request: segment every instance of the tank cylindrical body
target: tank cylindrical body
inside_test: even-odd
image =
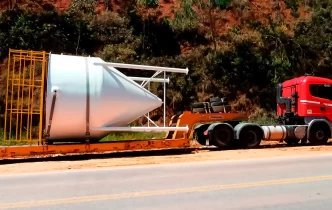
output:
[[[264,132],[264,140],[268,140],[275,141],[273,140],[277,141],[286,139],[287,135],[287,127],[282,125],[279,125],[275,126],[261,126]]]
[[[96,57],[89,57],[75,56],[51,54],[49,60],[48,75],[46,87],[45,126],[46,130],[49,123],[51,124],[50,135],[50,140],[60,140],[85,139],[87,125],[91,127],[118,126],[125,126],[139,117],[157,108],[162,105],[162,100],[114,68],[94,65],[95,62],[105,62],[101,59]],[[94,131],[90,131],[92,139],[99,139],[109,134],[109,131]],[[52,108],[52,103],[54,91],[56,91],[56,97],[54,105],[53,120],[49,121]]]

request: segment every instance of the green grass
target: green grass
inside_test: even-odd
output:
[[[120,141],[139,140],[156,139],[160,139],[165,138],[166,133],[164,132],[157,132],[159,133],[153,132],[134,132],[128,133],[128,132],[126,133],[117,133],[111,134],[105,137],[101,140],[101,142],[116,141]]]
[[[164,132],[126,132],[128,133],[122,132],[119,132],[108,135],[101,140],[101,142],[122,141],[139,140],[157,139],[161,139],[165,138],[166,133]],[[3,129],[0,129],[0,146],[13,146],[28,145],[32,144],[37,145],[37,142],[29,143],[29,141],[14,141],[16,140],[8,141],[4,141],[4,134]]]
[[[27,140],[17,141],[13,139],[11,140],[4,141],[4,132],[3,128],[0,128],[0,146],[12,146],[29,145],[36,145],[38,144],[37,141],[32,141],[32,142]],[[22,137],[25,137],[26,136],[26,132],[23,132],[22,135]]]

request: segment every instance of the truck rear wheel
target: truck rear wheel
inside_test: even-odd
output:
[[[317,145],[322,145],[327,143],[329,136],[330,130],[329,126],[325,123],[324,124],[320,123],[316,123],[318,124],[313,125],[310,130],[309,136],[309,140],[310,144]]]
[[[246,127],[241,130],[239,138],[240,147],[245,148],[255,148],[259,146],[261,142],[262,138],[262,134],[261,134],[260,130],[254,127]]]
[[[211,143],[219,148],[229,148],[234,140],[234,133],[233,129],[229,126],[224,124],[218,124],[217,126],[216,124],[212,130],[213,131],[208,131],[212,133],[209,136]]]

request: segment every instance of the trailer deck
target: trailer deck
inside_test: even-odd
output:
[[[82,154],[110,152],[127,151],[141,151],[161,149],[188,148],[193,148],[192,141],[188,139],[175,139],[171,140],[161,139],[155,140],[138,140],[132,141],[110,142],[90,144],[77,144],[49,145],[45,146],[41,145],[31,145],[0,147],[0,158],[36,156],[43,155],[62,154],[60,155],[69,154]]]

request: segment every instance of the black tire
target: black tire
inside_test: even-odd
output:
[[[211,103],[216,102],[221,102],[221,98],[219,97],[214,97],[210,98],[210,101]]]
[[[197,108],[205,108],[205,104],[202,102],[197,102],[199,103],[195,103],[191,104],[192,109]]]
[[[211,107],[213,111],[213,112],[217,113],[220,112],[224,112],[224,106],[211,106]]]
[[[240,131],[239,142],[241,148],[257,148],[260,144],[263,137],[261,132],[258,128],[254,127],[244,127],[243,130]]]
[[[234,132],[232,128],[226,125],[222,125],[222,124],[214,127],[212,131],[212,135],[210,137],[211,144],[218,147],[219,148],[229,148],[232,144],[234,140]]]
[[[283,141],[285,141],[287,145],[292,146],[298,145],[300,141],[299,139],[286,139]]]
[[[225,103],[221,101],[219,102],[213,102],[212,101],[211,106],[221,106],[225,105]]]
[[[192,111],[194,113],[205,113],[205,111],[206,113],[205,108],[193,108]]]
[[[316,123],[310,128],[309,139],[310,144],[315,145],[322,145],[326,144],[330,136],[330,130],[329,126],[325,123]]]

